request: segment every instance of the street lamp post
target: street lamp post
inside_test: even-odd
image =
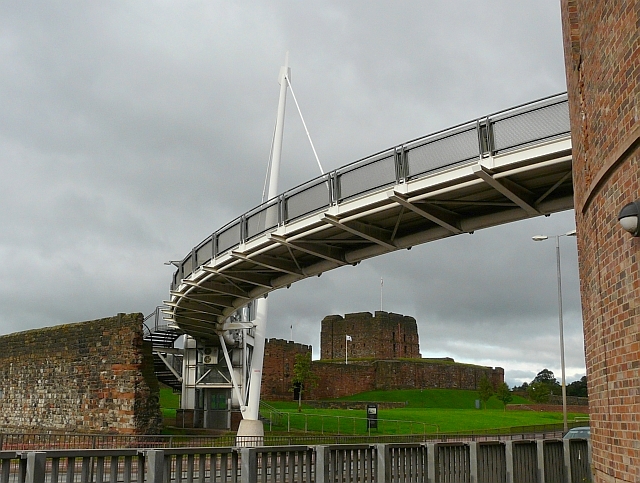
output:
[[[560,252],[559,238],[562,236],[576,236],[576,230],[572,230],[564,234],[554,235],[556,243],[557,278],[558,300],[558,315],[559,323],[560,345],[561,367],[561,382],[563,413],[563,426],[565,434],[568,430],[567,411],[566,389],[565,366],[564,341],[563,328],[562,290],[561,285],[561,275]],[[535,241],[543,241],[548,239],[549,237],[545,235],[538,235],[531,238]]]

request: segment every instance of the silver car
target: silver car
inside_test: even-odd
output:
[[[590,426],[584,427],[578,427],[570,429],[563,437],[563,439],[590,439]]]

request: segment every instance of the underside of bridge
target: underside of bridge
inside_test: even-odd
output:
[[[217,343],[216,330],[238,328],[229,317],[252,300],[300,280],[345,265],[354,265],[365,259],[447,237],[536,216],[546,215],[573,208],[572,161],[566,101],[563,95],[520,108],[496,120],[475,121],[383,152],[309,182],[274,199],[243,215],[216,232],[189,253],[174,276],[171,300],[167,301],[167,319],[198,340]]]
[[[341,266],[356,265],[362,260],[455,235],[467,234],[485,228],[573,208],[572,153],[566,95],[557,95],[456,126],[403,144],[347,165],[285,192],[233,220],[196,246],[179,264],[173,279],[171,297],[163,310],[168,329],[174,328],[186,334],[182,376],[182,408],[202,415],[203,427],[233,426],[232,417],[217,418],[222,406],[239,410],[244,421],[257,422],[266,316],[265,302],[254,303],[272,291]],[[262,430],[252,429],[251,435],[260,435]]]

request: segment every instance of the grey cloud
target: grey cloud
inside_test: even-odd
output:
[[[0,181],[0,260],[7,275],[0,282],[0,333],[99,317],[125,311],[149,312],[167,296],[172,270],[162,262],[180,258],[210,233],[260,202],[277,105],[277,75],[285,53],[289,49],[294,89],[324,167],[328,170],[439,129],[565,89],[559,4],[494,0],[480,4],[445,2],[326,2],[85,3],[4,2],[0,28],[0,102],[0,154],[4,171]],[[563,233],[573,227],[573,214],[568,212],[444,240],[337,270],[270,295],[269,337],[288,337],[293,324],[295,339],[319,347],[320,320],[327,314],[377,310],[380,304],[379,279],[384,277],[384,308],[417,317],[423,352],[532,372],[557,363],[557,313],[553,242],[534,244],[530,235]],[[292,100],[289,96],[280,186],[282,191],[320,174]],[[562,239],[568,363],[578,374],[584,367],[575,241]]]

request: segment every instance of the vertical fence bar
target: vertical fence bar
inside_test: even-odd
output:
[[[572,474],[571,455],[570,446],[571,440],[569,439],[563,440],[563,453],[564,457],[563,460],[566,478],[567,483],[572,483]]]
[[[241,483],[257,483],[258,479],[258,469],[257,452],[255,448],[241,448]],[[264,457],[263,459],[263,475],[265,474],[266,470],[264,463]]]
[[[117,483],[118,479],[119,456],[111,456],[110,461],[109,483]]]
[[[436,450],[435,443],[426,443],[427,457],[427,483],[436,483],[436,457],[435,452]]]
[[[544,465],[545,455],[544,447],[545,441],[543,440],[536,440],[537,460],[537,483],[546,483],[545,474],[545,463]]]
[[[50,483],[58,483],[59,475],[60,462],[60,458],[52,458],[51,463],[51,468]]]
[[[104,457],[97,457],[96,462],[96,483],[104,483]]]
[[[131,456],[126,456],[124,457],[123,478],[123,483],[131,483],[132,465],[133,457]]]
[[[0,483],[7,483],[9,482],[9,478],[11,465],[11,461],[8,457],[7,459],[4,459],[0,460],[1,464],[0,469]]]
[[[45,479],[46,452],[28,452],[26,459],[26,466],[25,483],[44,483]]]
[[[513,445],[513,441],[509,440],[505,442],[505,448],[506,470],[506,483],[517,483],[514,480],[514,462]]]
[[[470,483],[478,483],[478,442],[469,442],[469,453],[470,475]]]
[[[164,483],[163,479],[164,477],[164,450],[146,450],[146,458],[148,462],[148,468],[147,483]]]

